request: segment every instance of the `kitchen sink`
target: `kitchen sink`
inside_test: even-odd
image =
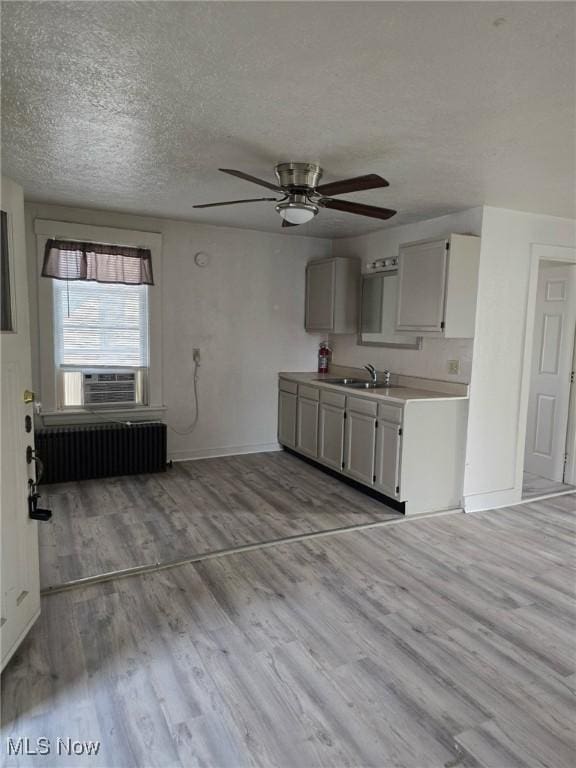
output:
[[[340,378],[320,379],[316,379],[325,383],[346,386],[353,386],[362,385],[366,383],[371,383],[361,379],[349,378]]]
[[[348,378],[334,378],[330,379],[316,379],[328,384],[333,384],[358,389],[389,389],[398,385],[385,385],[381,382],[374,382],[360,379]]]

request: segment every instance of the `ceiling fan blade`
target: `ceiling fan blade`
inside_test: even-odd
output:
[[[228,174],[251,182],[275,191],[280,191],[280,187],[276,184],[262,180],[238,170],[221,168],[219,170]]]
[[[316,203],[321,207],[338,210],[354,214],[381,219],[386,219],[390,218],[396,214],[395,210],[347,201],[328,198],[322,198]]]
[[[262,198],[244,199],[213,203],[209,204],[200,204],[191,206],[194,208],[208,208],[213,207],[255,202],[264,201],[277,201],[280,199],[268,197],[264,197]]]
[[[282,222],[282,228],[289,227],[299,226],[299,225],[288,221],[285,219],[283,219]]]
[[[389,182],[382,177],[376,174],[370,174],[344,180],[329,183],[321,185],[316,188],[317,192],[323,195],[337,195],[357,191],[385,187],[389,186]]]

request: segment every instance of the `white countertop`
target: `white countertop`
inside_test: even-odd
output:
[[[279,377],[302,384],[316,386],[341,392],[354,397],[361,397],[380,400],[401,405],[411,401],[434,400],[468,400],[468,395],[460,395],[437,391],[432,391],[404,386],[395,386],[390,388],[380,387],[368,390],[357,389],[341,385],[327,383],[325,379],[343,378],[336,374],[320,374],[316,372],[280,372]]]

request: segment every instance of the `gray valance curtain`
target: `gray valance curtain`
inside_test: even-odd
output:
[[[117,283],[131,285],[145,284],[154,285],[150,249],[49,239],[46,244],[41,276],[64,280],[84,280],[102,283]]]

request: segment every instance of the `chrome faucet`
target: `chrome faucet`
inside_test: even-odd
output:
[[[375,367],[371,364],[368,364],[363,367],[369,372],[371,381],[374,387],[378,382],[378,373]],[[382,387],[389,387],[391,383],[391,372],[387,369],[382,372]]]
[[[371,364],[368,364],[363,367],[369,372],[371,380],[371,381],[374,385],[377,383],[378,375],[376,368]]]

